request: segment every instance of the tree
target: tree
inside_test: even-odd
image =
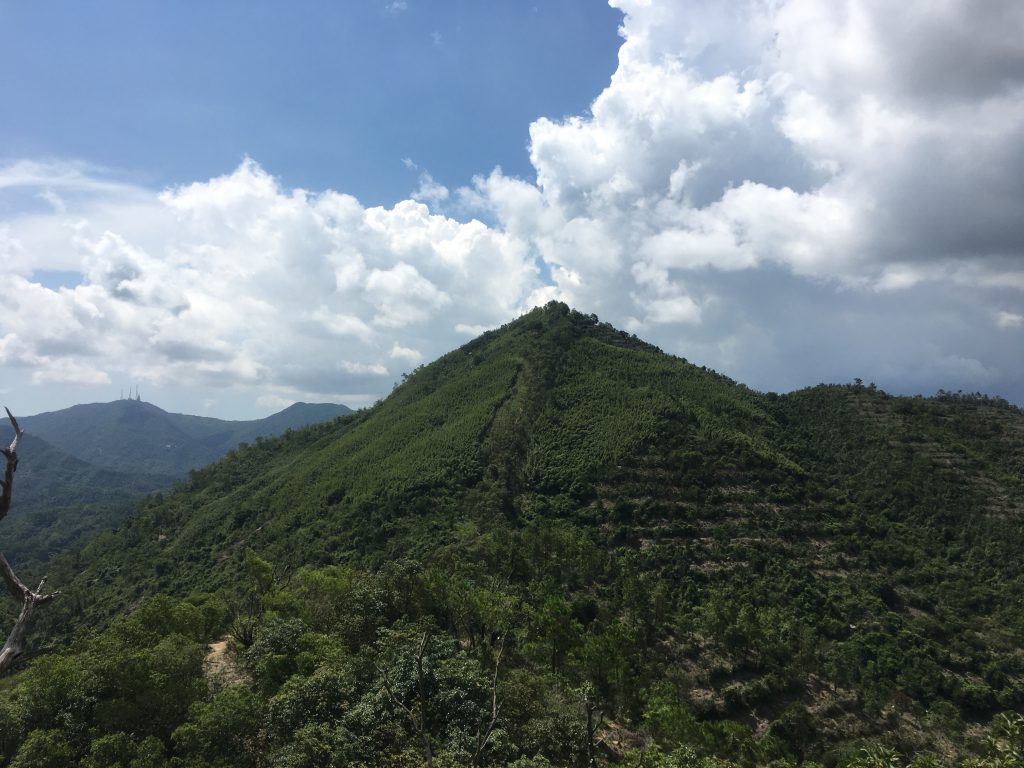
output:
[[[421,739],[423,746],[425,764],[429,767],[433,765],[433,756],[431,742],[431,736],[428,724],[428,700],[424,672],[424,659],[431,636],[429,629],[422,635],[415,658],[415,664],[417,688],[419,706],[417,711],[402,701],[396,693],[392,684],[384,669],[378,666],[378,670],[381,675],[383,688],[391,702],[402,710]],[[483,745],[479,748],[482,752]]]
[[[604,723],[604,716],[599,706],[594,700],[592,688],[588,682],[582,687],[583,706],[586,717],[586,740],[585,744],[586,752],[587,768],[596,768],[597,764],[596,759],[596,734]]]
[[[481,723],[477,730],[475,750],[472,757],[472,766],[479,766],[483,765],[483,753],[493,732],[498,719],[502,702],[498,699],[497,686],[501,660],[504,647],[504,633],[501,634],[497,650],[491,687],[491,710],[489,720],[485,723]]]
[[[0,552],[0,573],[11,595],[21,606],[21,610],[14,626],[0,652],[0,676],[10,669],[23,654],[24,640],[35,609],[56,597],[60,592],[44,593],[45,576],[34,591],[20,580],[4,556]],[[14,475],[18,466],[17,447],[23,433],[11,411],[5,408],[14,432],[13,440],[8,448],[0,448],[5,461],[4,479],[0,483],[0,521],[9,513],[11,503]]]

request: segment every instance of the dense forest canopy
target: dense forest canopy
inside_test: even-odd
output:
[[[1024,747],[1024,606],[1019,554],[1024,544],[1024,413],[997,399],[946,393],[934,398],[891,397],[868,384],[822,385],[783,396],[756,392],[553,302],[420,368],[373,408],[234,450],[164,496],[153,496],[120,527],[47,564],[63,594],[38,620],[39,656],[0,683],[0,764],[15,766],[319,766],[512,765],[516,766],[1017,765]]]

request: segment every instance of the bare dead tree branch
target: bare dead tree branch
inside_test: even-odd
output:
[[[420,737],[423,744],[425,763],[428,767],[432,767],[432,751],[430,735],[427,720],[427,700],[425,678],[423,670],[423,662],[431,635],[429,630],[423,633],[415,658],[419,704],[419,716],[395,694],[393,686],[384,669],[377,665],[377,670],[381,674],[383,687],[390,700],[403,711]]]
[[[59,592],[47,593],[43,591],[46,580],[44,576],[35,590],[30,589],[18,577],[5,557],[0,553],[0,574],[11,596],[21,604],[21,610],[14,626],[0,651],[0,676],[4,673],[24,655],[24,641],[35,607],[43,605],[58,596]],[[17,448],[23,432],[9,409],[4,408],[14,431],[14,437],[9,447],[0,449],[5,461],[4,479],[0,482],[0,520],[7,516],[11,506],[14,476],[18,465]]]
[[[23,434],[15,418],[8,409],[4,408],[14,431],[14,437],[9,448],[0,448],[0,452],[5,457],[6,463],[4,478],[0,483],[0,521],[6,516],[10,509],[14,474],[17,468],[18,462],[16,452],[19,441]]]
[[[497,688],[501,659],[503,653],[505,633],[501,634],[496,656],[491,688],[492,703],[490,720],[482,730],[478,726],[477,737],[477,745],[472,760],[474,766],[482,765],[483,754],[498,719],[502,702],[498,700]]]

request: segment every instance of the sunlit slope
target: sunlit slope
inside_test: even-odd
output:
[[[560,305],[548,305],[419,369],[376,407],[330,424],[262,441],[194,474],[191,487],[149,510],[123,534],[157,563],[162,583],[217,583],[242,546],[256,547],[274,557],[307,564],[426,551],[444,541],[453,524],[466,516],[496,513],[508,519],[546,514],[574,516],[601,508],[602,484],[653,453],[668,451],[682,462],[688,477],[708,488],[740,471],[752,471],[770,483],[799,482],[802,470],[773,444],[780,428],[761,396],[714,373],[696,367]]]

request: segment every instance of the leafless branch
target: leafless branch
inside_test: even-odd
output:
[[[245,648],[249,648],[253,644],[259,620],[263,613],[264,605],[262,598],[255,592],[251,592],[243,597],[235,597],[229,601],[229,608],[232,616],[228,630],[233,639]]]
[[[19,441],[23,434],[15,418],[11,413],[9,409],[5,409],[14,431],[14,436],[9,448],[0,448],[0,453],[4,456],[6,463],[3,481],[0,481],[0,521],[6,516],[10,509],[14,474],[17,468],[18,462],[16,452]]]
[[[379,666],[376,666],[377,671],[382,675],[382,686],[392,703],[399,707],[406,715],[414,727],[418,728],[418,720],[410,707],[407,706],[395,693],[392,685],[385,670]]]
[[[35,590],[30,589],[18,577],[5,557],[0,553],[0,574],[11,596],[21,604],[21,610],[14,627],[0,651],[0,675],[4,674],[9,668],[23,656],[24,640],[35,608],[48,602],[58,596],[60,592],[44,593],[45,576]],[[14,438],[8,448],[0,448],[0,452],[6,460],[3,479],[0,483],[0,521],[8,514],[11,505],[14,475],[18,465],[17,448],[23,432],[10,410],[4,408],[14,431]]]

